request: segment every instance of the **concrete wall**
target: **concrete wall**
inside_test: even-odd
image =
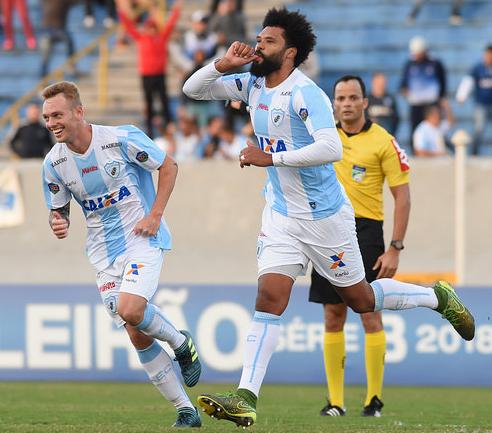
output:
[[[261,192],[265,177],[264,170],[255,168],[240,169],[234,162],[202,161],[198,163],[181,164],[176,187],[165,215],[174,237],[174,249],[166,258],[161,278],[162,283],[249,283],[256,281],[256,239],[264,201]],[[41,160],[14,162],[0,162],[0,168],[14,164],[20,174],[26,210],[26,222],[23,226],[11,229],[0,229],[0,268],[3,282],[44,283],[69,283],[92,282],[95,276],[84,254],[85,223],[77,203],[72,204],[72,221],[69,238],[61,241],[53,237],[47,224],[47,212],[43,202],[40,179]],[[453,158],[431,160],[413,160],[411,181],[412,199],[411,221],[400,265],[400,272],[453,272],[454,219],[453,212],[454,201]],[[471,285],[490,285],[491,280],[488,271],[492,256],[490,252],[492,209],[492,191],[489,180],[492,176],[492,159],[471,159],[468,163],[467,200],[467,249],[466,284]],[[391,196],[386,192],[386,220],[385,229],[387,240],[391,235],[392,217]]]

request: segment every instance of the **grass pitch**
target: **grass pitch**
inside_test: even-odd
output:
[[[325,389],[321,386],[264,385],[259,402],[257,423],[247,430],[251,433],[340,433],[373,432],[385,433],[414,432],[425,433],[429,432],[452,433],[492,432],[492,390],[471,388],[386,387],[383,396],[385,404],[382,418],[363,418],[359,416],[365,391],[363,387],[346,387],[347,417],[319,417],[319,409],[324,405]],[[179,431],[170,427],[175,419],[175,411],[149,383],[56,383],[50,382],[20,383],[0,382],[0,432],[4,433],[155,433]],[[184,430],[214,433],[238,431],[234,424],[224,421],[217,421],[203,415],[203,429]],[[199,393],[231,390],[234,386],[201,384],[189,391],[193,402]]]

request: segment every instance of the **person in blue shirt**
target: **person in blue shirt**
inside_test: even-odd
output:
[[[42,177],[45,202],[50,211],[49,222],[54,235],[61,240],[68,236],[70,223],[69,214],[72,197],[80,205],[87,222],[87,255],[95,271],[98,288],[105,308],[118,327],[124,327],[150,380],[165,398],[174,404],[178,414],[174,427],[201,427],[201,419],[174,372],[171,358],[163,349],[159,341],[166,342],[172,350],[180,366],[184,382],[188,386],[195,386],[200,376],[201,366],[190,334],[186,331],[179,331],[151,300],[157,289],[163,258],[171,246],[171,235],[162,216],[172,192],[177,174],[177,165],[171,157],[157,147],[147,135],[133,125],[111,126],[88,124],[84,118],[84,110],[78,89],[74,83],[63,81],[47,87],[42,93],[44,99],[43,114],[47,129],[53,133],[56,143],[44,160]],[[155,191],[151,172],[158,170],[157,192]]]
[[[467,75],[462,80],[459,85],[456,97],[457,101],[461,104],[465,102],[470,93],[474,92],[475,101],[476,105],[474,111],[474,131],[471,154],[478,155],[480,150],[487,122],[492,121],[492,44],[488,44],[485,48],[482,61],[475,65]]]
[[[342,143],[336,127],[331,102],[325,92],[298,69],[315,46],[316,37],[306,17],[297,12],[273,8],[266,13],[261,32],[257,35],[255,47],[239,41],[234,42],[223,57],[197,70],[184,84],[183,91],[188,97],[200,100],[230,100],[247,102],[257,144],[250,142],[239,153],[239,167],[266,167],[268,178],[264,191],[266,203],[262,216],[261,229],[257,239],[258,291],[253,318],[246,336],[242,374],[237,391],[233,393],[200,394],[197,401],[208,415],[247,427],[256,422],[256,405],[263,380],[280,336],[281,317],[288,304],[293,284],[298,276],[304,274],[310,261],[320,275],[329,280],[345,303],[357,313],[378,311],[385,309],[405,309],[419,306],[434,309],[450,319],[461,336],[468,340],[474,337],[474,319],[447,283],[439,281],[434,288],[417,286],[386,278],[367,283],[357,237],[353,208],[335,174],[333,163],[342,158]],[[226,74],[249,64],[250,73]],[[342,114],[351,115],[352,109],[344,105]]]
[[[429,106],[439,104],[444,110],[449,110],[449,104],[446,98],[446,72],[442,63],[428,54],[428,46],[426,40],[420,36],[416,36],[409,41],[410,58],[405,64],[402,76],[400,87],[402,93],[406,98],[410,106],[410,120],[411,124],[410,139],[411,148],[413,153],[413,142],[412,135],[416,128],[424,119],[425,110]]]

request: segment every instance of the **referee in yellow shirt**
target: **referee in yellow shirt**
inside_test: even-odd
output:
[[[343,185],[355,211],[357,234],[368,283],[380,278],[392,278],[396,272],[410,213],[409,169],[407,157],[394,138],[386,130],[365,117],[368,101],[364,82],[360,77],[347,75],[338,79],[334,86],[334,109],[338,121],[337,128],[343,144],[343,159],[334,164],[338,179]],[[345,339],[343,330],[347,313],[347,307],[328,281],[313,270],[309,298],[311,302],[323,303],[325,324],[324,345],[324,357],[329,396],[327,404],[321,411],[321,415],[332,416],[345,416],[344,393]],[[367,393],[362,416],[381,416],[382,404],[382,391],[386,342],[380,311],[360,314],[365,333],[365,357],[367,380]],[[394,221],[391,245],[385,250],[383,235],[383,185],[386,178],[394,200]]]

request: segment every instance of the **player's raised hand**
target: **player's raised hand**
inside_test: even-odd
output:
[[[218,61],[215,66],[219,72],[226,72],[236,68],[241,67],[245,65],[254,61],[262,61],[262,57],[255,52],[255,48],[247,44],[242,42],[237,41],[232,43],[225,55],[225,56]]]
[[[154,214],[148,214],[137,223],[134,228],[133,231],[136,235],[140,235],[146,237],[155,236],[160,228],[161,218],[153,215]]]
[[[67,237],[68,235],[69,221],[65,218],[57,211],[51,211],[50,216],[50,225],[53,232],[58,239],[62,239]]]
[[[240,167],[243,168],[243,167],[252,165],[260,167],[265,167],[273,165],[272,155],[263,151],[250,141],[248,139],[247,143],[247,147],[242,149],[239,156]]]

